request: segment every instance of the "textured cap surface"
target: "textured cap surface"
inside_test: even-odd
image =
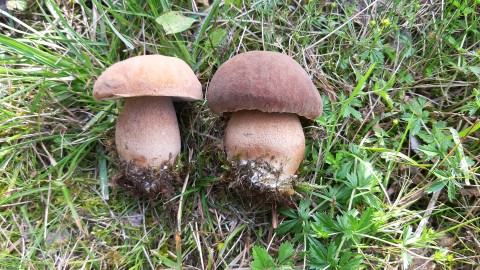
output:
[[[189,66],[181,59],[159,55],[145,55],[130,58],[116,63],[105,70],[95,83],[93,92],[94,98],[98,100],[128,97],[149,96],[167,96],[172,97],[177,100],[184,100],[188,101],[199,100],[203,98],[201,84]]]
[[[294,113],[310,119],[314,119],[322,114],[323,107],[319,93],[308,75],[298,63],[287,55],[275,52],[253,51],[240,54],[225,62],[217,71],[211,80],[207,94],[207,102],[212,111],[220,116],[227,112],[232,112],[240,110],[258,110],[266,112]]]

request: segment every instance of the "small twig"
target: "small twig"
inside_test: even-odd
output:
[[[44,233],[43,238],[44,236],[44,241],[47,241],[47,233],[48,223],[49,211],[51,199],[51,174],[49,174],[49,179],[48,183],[49,183],[48,187],[47,198],[45,209],[44,226]],[[42,144],[43,146],[43,143]]]
[[[44,142],[40,142],[40,144],[42,148],[45,152],[51,164],[51,166],[56,166],[57,164],[56,160],[54,158],[47,149],[43,143]]]
[[[187,172],[182,189],[182,190],[179,201],[179,205],[177,215],[177,230],[175,233],[175,239],[177,258],[177,262],[181,262],[181,232],[182,216],[183,200],[189,178],[189,170],[188,168]],[[190,148],[189,151],[189,155],[188,162],[189,166],[192,158],[193,151]],[[176,266],[182,268],[180,267],[182,266],[178,265]]]
[[[183,205],[183,201],[184,193],[185,193],[189,178],[189,171],[188,169],[184,182],[182,189],[181,195],[180,196],[179,205],[177,213],[177,231],[181,231],[182,210]],[[192,157],[192,153],[194,152],[190,150],[189,152],[189,156],[188,163],[190,164]]]
[[[199,252],[200,264],[201,262],[202,269],[205,269],[205,266],[203,257],[202,246],[200,238],[200,232],[198,227],[198,223],[195,223],[195,230],[193,227],[191,223],[189,224],[192,232],[192,235],[196,244],[198,252]]]
[[[278,217],[277,206],[275,203],[272,208],[272,225],[273,229],[277,229],[278,227]]]
[[[425,212],[424,216],[420,222],[418,227],[414,234],[416,238],[420,238],[421,234],[422,234],[423,230],[427,223],[431,214],[432,214],[434,208],[439,196],[440,192],[441,191],[436,191],[438,192],[434,192],[432,197],[427,207],[427,209]]]
[[[320,143],[318,152],[317,157],[315,168],[314,175],[311,181],[311,183],[316,183],[316,181],[318,174],[318,169],[320,165],[322,151],[323,145],[323,140],[321,140]]]
[[[150,257],[146,250],[144,246],[143,245],[142,249],[149,264],[152,270],[153,268],[153,270],[156,269],[153,264],[151,260],[150,261]]]
[[[469,149],[464,148],[463,151],[465,151],[470,157],[474,159],[478,162],[480,162],[480,158],[477,157],[468,150]]]

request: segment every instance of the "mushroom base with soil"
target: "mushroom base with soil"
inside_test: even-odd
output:
[[[120,160],[117,164],[117,172],[112,178],[113,182],[130,193],[143,197],[155,198],[160,197],[166,200],[173,198],[173,192],[179,173],[174,165],[181,148],[180,133],[174,108],[171,98],[167,97],[131,97],[126,99],[124,107],[117,121],[115,137],[116,147]]]
[[[135,197],[154,199],[161,199],[164,201],[170,201],[176,195],[176,189],[180,187],[182,183],[181,180],[184,176],[183,166],[168,167],[170,166],[158,167],[141,167],[136,165],[131,162],[122,161],[120,160],[115,163],[117,171],[111,178],[112,183],[117,186],[122,188],[130,194],[137,196]],[[176,204],[169,204],[166,208],[173,208],[170,210],[174,210]]]
[[[274,190],[287,190],[291,189],[291,182],[303,158],[305,151],[305,137],[299,120],[297,115],[288,113],[267,113],[255,110],[250,111],[244,110],[233,113],[229,121],[225,132],[224,141],[228,159],[238,159],[239,165],[251,168],[248,180],[254,185]]]

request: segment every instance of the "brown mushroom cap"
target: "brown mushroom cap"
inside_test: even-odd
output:
[[[320,95],[307,73],[297,62],[287,55],[275,52],[259,51],[253,51],[237,55],[226,62],[219,68],[211,80],[207,94],[208,105],[213,112],[220,116],[227,112],[232,112],[240,110],[259,110],[265,112],[294,113],[310,119],[314,119],[322,114],[323,107]]]
[[[118,62],[106,69],[98,79],[94,86],[94,98],[98,100],[129,97],[150,96],[166,96],[171,97],[175,100],[193,101],[202,99],[202,88],[200,83],[190,67],[181,59],[159,55],[146,55],[133,57],[123,61]]]

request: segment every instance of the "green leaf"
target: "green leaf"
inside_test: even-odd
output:
[[[396,77],[394,74],[391,78],[382,89],[376,89],[376,91],[387,103],[389,108],[393,109],[393,102],[392,98],[388,95],[388,90],[390,90],[395,82],[396,78]],[[377,87],[377,84],[376,85]]]
[[[370,54],[370,58],[371,62],[379,64],[382,64],[384,61],[384,53],[379,50],[373,49]]]
[[[169,12],[163,14],[156,19],[156,22],[160,24],[163,28],[165,30],[166,34],[173,34],[185,31],[185,30],[189,29],[196,20],[182,15],[177,12],[173,11],[169,11]]]
[[[313,217],[316,219],[317,228],[321,228],[323,233],[324,232],[334,234],[340,232],[341,232],[341,230],[337,225],[337,224],[331,217],[324,213],[319,213]]]
[[[310,200],[302,200],[299,205],[299,211],[298,209],[299,217],[302,218],[303,220],[307,220],[309,217],[309,212],[310,204],[311,204]]]
[[[308,254],[310,265],[310,269],[326,269],[330,266],[331,266],[329,259],[326,248],[319,242],[315,240],[312,240],[312,242],[308,252]],[[332,260],[335,258],[331,258],[330,260]]]
[[[419,147],[419,150],[426,154],[427,156],[431,157],[435,157],[439,155],[440,154],[438,150],[432,145],[424,145]]]
[[[276,232],[277,234],[282,235],[286,234],[290,232],[296,233],[300,233],[302,230],[302,223],[301,221],[297,219],[292,219],[294,220],[287,220],[281,223],[281,225],[277,228]]]
[[[456,48],[458,47],[458,43],[455,39],[454,37],[450,36],[448,36],[447,41]]]
[[[177,265],[176,264],[173,260],[169,259],[167,256],[163,255],[156,251],[152,251],[154,255],[158,257],[160,259],[161,263],[165,265],[170,268],[175,269]]]
[[[216,47],[226,39],[228,33],[227,30],[223,29],[217,29],[211,33],[210,36],[210,41],[208,44],[208,46],[213,46],[214,48]]]
[[[361,264],[363,261],[362,257],[356,256],[350,252],[344,252],[340,259],[339,268],[339,269],[346,270],[353,270],[360,269]]]
[[[452,202],[454,201],[457,189],[462,187],[456,180],[452,180],[448,182],[448,197],[451,203]]]
[[[358,94],[364,87],[367,81],[374,69],[376,64],[375,63],[370,66],[370,67],[363,77],[359,80],[356,86],[349,97],[346,101],[342,103],[342,108],[341,106],[339,117],[345,116],[344,115],[345,111],[351,104],[354,99]],[[337,123],[338,121],[340,119],[337,119]]]
[[[275,264],[273,259],[264,248],[260,247],[253,247],[252,250],[254,259],[250,265],[252,269],[257,270],[269,269],[270,268],[275,267]]]
[[[373,221],[374,208],[370,207],[362,214],[362,215],[359,221],[358,220],[358,224],[355,229],[358,231],[365,233],[370,231],[370,226],[374,224]]]
[[[442,180],[447,181],[448,181],[454,178],[451,172],[447,171],[437,170],[433,170],[432,173],[437,177]]]
[[[104,200],[109,200],[108,180],[107,165],[107,164],[103,147],[100,143],[97,147],[98,155],[98,162],[100,186],[100,192]]]
[[[22,55],[38,63],[49,66],[57,70],[60,68],[62,68],[74,70],[80,67],[77,65],[68,58],[54,53],[49,53],[38,49],[16,39],[11,38],[7,36],[0,34],[0,44],[8,48],[9,51],[15,53]]]
[[[457,146],[457,150],[458,156],[460,160],[460,170],[464,176],[465,182],[468,185],[470,185],[470,169],[463,150],[462,141],[460,140],[458,132],[455,129],[451,128],[449,129],[452,135],[454,141]]]
[[[279,235],[292,232],[298,234],[302,233],[303,229],[303,224],[307,222],[310,216],[309,212],[310,202],[309,200],[301,200],[298,211],[291,209],[284,209],[280,210],[281,213],[289,218],[282,223],[276,231]]]
[[[364,121],[363,120],[361,113],[355,109],[349,106],[350,107],[347,107],[344,113],[343,117],[347,117],[347,116],[351,115],[355,118],[360,121]]]
[[[212,21],[216,21],[214,19],[219,9],[220,3],[223,1],[219,0],[215,0],[213,3],[207,16],[202,22],[202,24],[199,30],[196,38],[193,45],[193,50],[192,55],[195,60],[197,57],[198,50],[200,47],[199,45],[201,40],[202,40],[205,35],[205,33],[210,26]]]
[[[401,255],[402,261],[403,269],[409,269],[409,266],[412,262],[412,256],[404,250],[401,251]]]
[[[441,190],[445,187],[446,183],[446,181],[437,181],[433,183],[426,189],[427,194],[428,193],[432,193],[437,192]]]
[[[294,251],[293,246],[290,242],[285,242],[281,244],[279,248],[278,260],[278,264],[280,265],[284,265],[288,264],[289,265],[293,265],[293,261],[292,256],[294,255]]]
[[[466,128],[459,133],[459,137],[463,138],[464,137],[468,134],[470,134],[480,129],[480,121],[477,121],[473,126],[469,127]]]
[[[242,3],[242,0],[226,0],[225,2],[226,4],[230,4],[236,6],[237,8],[241,7]]]
[[[480,77],[480,67],[474,66],[469,66],[468,69],[477,76]]]
[[[6,4],[7,9],[12,10],[25,11],[27,8],[27,1],[25,0],[9,0],[11,1],[7,1]]]

